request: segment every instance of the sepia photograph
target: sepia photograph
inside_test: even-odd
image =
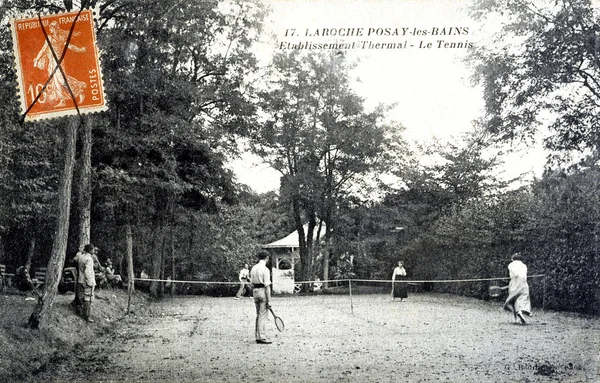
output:
[[[595,0],[0,0],[0,371],[0,382],[231,382],[366,383],[395,382],[600,382],[600,9]]]

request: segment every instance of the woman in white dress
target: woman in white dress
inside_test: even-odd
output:
[[[402,261],[398,261],[398,266],[394,270],[392,277],[392,302],[396,298],[400,298],[400,301],[408,297],[407,292],[407,287],[406,283],[402,282],[396,282],[396,280],[401,280],[405,278],[407,274]]]
[[[526,322],[523,315],[531,316],[531,305],[529,293],[529,287],[527,281],[527,267],[522,261],[522,257],[520,253],[516,253],[511,257],[512,261],[508,266],[510,276],[510,280],[508,290],[508,296],[504,305],[504,310],[514,313],[515,324],[518,320],[524,325]]]

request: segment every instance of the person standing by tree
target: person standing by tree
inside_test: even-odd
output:
[[[271,293],[271,278],[270,271],[266,265],[270,254],[265,250],[261,250],[258,254],[259,262],[250,270],[250,279],[253,289],[253,293],[256,309],[256,314],[255,335],[256,343],[263,344],[269,344],[273,341],[268,340],[265,335],[265,325],[268,318],[268,308],[270,307]]]
[[[517,317],[522,324],[526,324],[523,314],[531,316],[531,306],[529,292],[529,287],[527,281],[527,266],[522,261],[522,256],[520,253],[516,253],[511,256],[512,262],[508,265],[510,280],[508,290],[508,296],[503,307],[507,311],[513,312],[515,323],[517,323]]]
[[[246,263],[239,273],[240,287],[236,295],[235,299],[240,299],[245,293],[247,288],[249,288],[250,278],[249,269],[249,265]]]
[[[84,246],[83,251],[78,253],[75,259],[77,264],[78,278],[76,288],[78,291],[77,295],[78,295],[81,301],[81,305],[78,309],[78,313],[88,322],[93,323],[94,321],[90,318],[91,306],[94,294],[94,289],[96,285],[94,269],[94,262],[92,254],[94,247],[91,243]]]
[[[83,291],[83,287],[79,283],[79,259],[81,258],[83,250],[79,250],[75,256],[72,260],[72,263],[75,267],[75,296],[72,305],[75,309],[77,314],[81,316],[82,304],[81,295]]]
[[[396,298],[400,298],[400,301],[408,297],[407,292],[407,288],[406,283],[401,283],[403,282],[396,283],[396,279],[398,278],[398,280],[403,279],[407,274],[402,261],[398,261],[398,266],[394,269],[392,277],[392,302]]]

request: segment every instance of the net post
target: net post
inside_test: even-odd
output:
[[[353,314],[353,307],[352,290],[352,281],[353,280],[349,279],[349,292],[350,298],[351,310],[351,314]]]
[[[134,283],[134,279],[128,281],[128,293],[127,310],[127,314],[128,316],[131,312],[131,308],[132,296],[134,288],[133,289]]]

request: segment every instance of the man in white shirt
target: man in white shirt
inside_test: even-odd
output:
[[[235,299],[239,299],[244,295],[246,288],[250,286],[249,285],[250,281],[249,268],[248,264],[244,264],[244,268],[240,270],[239,276],[240,286]]]
[[[257,313],[255,329],[255,335],[256,343],[263,344],[269,344],[273,342],[266,338],[265,327],[266,322],[268,319],[268,308],[270,307],[271,293],[271,278],[270,271],[266,265],[268,259],[270,255],[266,250],[261,250],[258,254],[259,262],[250,270],[250,279],[253,289],[253,294]]]
[[[94,261],[92,257],[92,252],[94,247],[91,243],[84,246],[83,251],[78,253],[75,258],[77,265],[78,273],[78,278],[76,288],[79,289],[78,294],[81,301],[81,314],[86,321],[91,323],[95,322],[90,317],[91,305],[94,294],[94,289],[96,285],[94,267]]]
[[[504,309],[513,313],[515,318],[516,323],[518,318],[522,324],[526,323],[523,314],[531,316],[531,306],[529,294],[529,287],[527,281],[527,266],[522,261],[522,257],[520,253],[515,253],[512,257],[512,261],[508,266],[510,277],[508,292],[509,294],[504,305]]]

